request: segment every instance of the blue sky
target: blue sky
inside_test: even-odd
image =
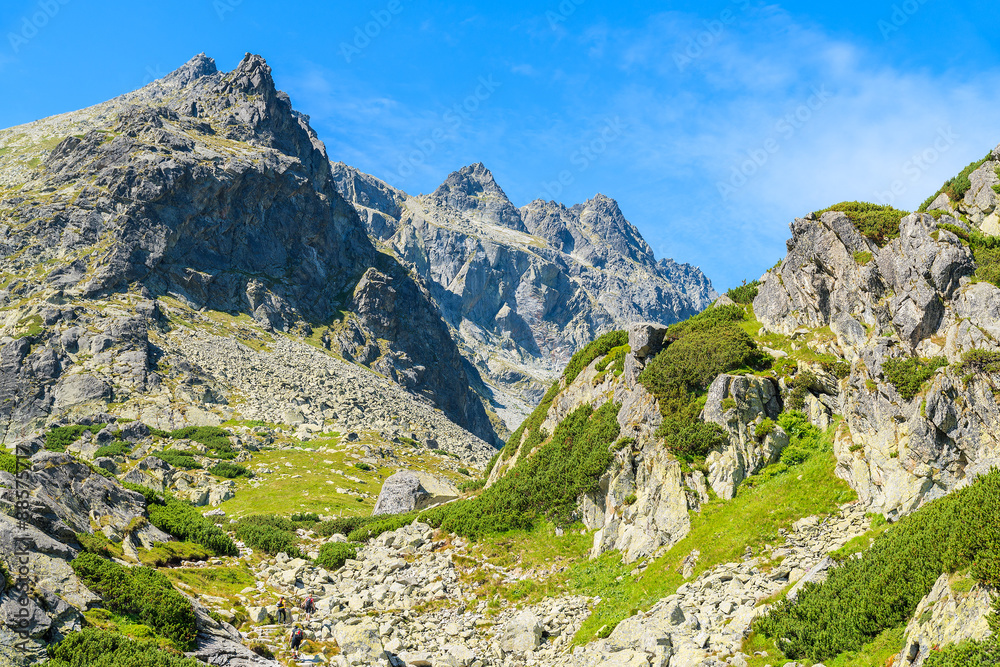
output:
[[[927,0],[768,4],[749,0],[659,3],[593,0],[488,3],[403,0],[273,3],[252,0],[204,0],[161,3],[7,0],[0,9],[0,128],[93,104],[138,87],[204,51],[228,71],[249,51],[263,55],[298,110],[309,114],[332,159],[345,161],[413,194],[432,191],[453,169],[482,160],[517,206],[539,197],[573,204],[601,192],[616,199],[659,256],[701,266],[720,290],[758,276],[784,254],[790,219],[841,200],[879,201],[912,210],[947,178],[1000,142],[1000,61],[994,27],[1000,25],[1000,6],[983,0],[961,3]]]

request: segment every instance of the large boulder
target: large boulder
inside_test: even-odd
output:
[[[400,514],[433,506],[458,497],[460,493],[456,487],[446,480],[426,473],[404,470],[391,475],[384,483],[372,514],[376,515],[387,514]]]
[[[384,658],[384,649],[380,637],[378,627],[371,618],[365,617],[356,623],[340,622],[334,627],[334,637],[348,665],[368,665],[379,664]]]
[[[500,648],[507,653],[524,653],[533,650],[539,646],[542,633],[540,619],[532,611],[525,609],[507,622],[502,628],[499,641]]]

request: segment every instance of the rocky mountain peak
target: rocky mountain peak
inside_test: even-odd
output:
[[[430,196],[435,203],[453,208],[463,213],[476,212],[487,222],[523,232],[527,232],[519,211],[511,202],[495,180],[492,173],[481,163],[475,163],[452,173]]]
[[[212,75],[218,72],[214,59],[209,57],[204,53],[200,53],[192,58],[186,63],[169,74],[161,80],[161,83],[168,84],[172,84],[177,87],[185,87],[195,80],[203,77]]]

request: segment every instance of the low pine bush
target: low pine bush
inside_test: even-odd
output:
[[[938,650],[932,650],[923,663],[924,667],[994,667],[1000,664],[1000,641],[995,635],[981,641],[966,640],[955,644],[947,645]]]
[[[574,354],[563,373],[567,386],[573,382],[578,375],[596,359],[607,355],[612,349],[627,345],[628,341],[628,331],[613,331],[602,335]]]
[[[209,473],[214,475],[231,479],[241,477],[252,478],[254,473],[242,465],[236,464],[226,461],[221,461],[208,469]]]
[[[531,527],[537,519],[547,518],[560,525],[572,522],[578,497],[582,494],[594,491],[612,459],[611,448],[621,431],[616,418],[620,405],[608,402],[595,411],[590,405],[584,405],[570,413],[556,428],[550,441],[541,446],[534,454],[521,458],[514,468],[475,498],[448,504],[429,510],[421,515],[421,520],[454,533],[474,538],[481,535]]]
[[[111,444],[100,447],[94,454],[94,458],[108,457],[125,456],[131,451],[131,445],[127,442],[119,440],[111,443]]]
[[[1000,470],[995,468],[969,486],[929,503],[901,520],[877,538],[862,559],[848,559],[841,565],[832,569],[825,583],[806,583],[796,599],[779,602],[767,616],[756,621],[755,630],[775,639],[788,659],[822,661],[846,651],[857,650],[884,630],[904,625],[941,574],[967,568],[977,581],[992,586],[1000,583],[1000,479]],[[977,663],[943,662],[942,665]]]
[[[913,357],[890,359],[883,364],[883,375],[897,390],[905,400],[911,400],[919,391],[924,382],[933,376],[934,372],[939,368],[947,365],[947,360],[943,357],[938,357],[927,359]]]
[[[326,521],[321,523],[314,528],[314,532],[322,536],[328,537],[335,534],[347,535],[364,524],[371,521],[373,517],[355,516],[350,516]]]
[[[315,560],[316,564],[328,570],[336,570],[343,566],[346,560],[355,558],[357,554],[357,547],[347,543],[329,542],[321,546],[318,558]]]
[[[158,571],[145,567],[126,567],[91,553],[84,552],[77,556],[71,563],[73,570],[91,590],[100,595],[110,610],[118,613],[135,615],[141,622],[172,641],[182,650],[193,650],[197,633],[195,614],[190,602],[174,588],[167,577]]]
[[[274,515],[254,515],[239,519],[234,526],[236,537],[252,548],[273,555],[283,552],[292,558],[301,557],[302,553],[297,546],[298,537],[295,533],[295,525],[291,520]]]
[[[964,374],[981,374],[985,373],[992,374],[1000,374],[1000,352],[977,349],[967,351],[963,354],[961,363],[958,367],[958,372]]]
[[[726,296],[736,303],[741,304],[750,304],[758,296],[760,282],[756,280],[748,283],[744,280],[741,285],[727,290]]]
[[[854,225],[859,232],[876,243],[880,247],[884,246],[893,239],[899,237],[899,226],[902,219],[909,212],[896,209],[891,206],[862,202],[853,201],[840,203],[814,213],[818,216],[828,211],[836,211],[843,212]]]
[[[193,542],[208,548],[218,555],[238,555],[238,549],[229,536],[191,505],[172,497],[161,498],[154,492],[145,488],[145,492],[152,493],[152,502],[147,495],[147,507],[150,523],[173,536],[182,542]],[[140,492],[140,487],[130,487]]]
[[[703,401],[698,401],[715,377],[724,372],[767,368],[772,358],[759,350],[754,340],[737,324],[746,317],[742,306],[731,305],[710,308],[695,316],[668,328],[665,338],[666,347],[648,363],[638,378],[645,388],[657,398],[663,419],[658,435],[664,438],[666,446],[681,458],[691,461],[701,458],[725,441],[725,432],[717,425],[699,421]]]
[[[15,454],[11,454],[0,450],[0,471],[5,471],[12,474],[16,474],[31,467],[30,461],[26,458],[19,459]]]
[[[167,449],[151,455],[177,468],[190,469],[201,469],[202,467],[193,457],[191,452],[173,449]]]
[[[89,431],[95,434],[99,432],[105,428],[106,424],[95,424],[90,426],[80,425],[73,425],[53,428],[46,433],[45,440],[45,448],[50,451],[63,452],[70,445],[80,438],[85,431]]]
[[[49,646],[47,650],[49,659],[46,667],[204,667],[204,663],[193,658],[189,658],[162,649],[155,640],[136,640],[114,631],[91,628],[86,628],[81,631],[70,633],[58,643]]]

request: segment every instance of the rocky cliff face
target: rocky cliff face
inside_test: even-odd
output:
[[[518,210],[482,164],[471,165],[451,174],[431,195],[413,197],[351,167],[336,162],[332,175],[341,194],[356,207],[372,239],[418,273],[448,322],[466,358],[475,365],[492,390],[496,409],[511,428],[516,427],[577,349],[600,334],[639,321],[674,322],[700,311],[716,296],[708,279],[696,268],[666,259],[658,261],[635,227],[624,218],[615,201],[601,195],[573,207],[537,200]]]
[[[353,207],[336,192],[326,151],[303,115],[293,110],[287,95],[276,90],[267,64],[249,53],[232,73],[217,72],[213,60],[199,55],[174,73],[138,91],[97,106],[0,132],[1,269],[6,277],[0,298],[5,310],[0,412],[16,435],[34,427],[54,410],[155,390],[160,380],[154,364],[164,351],[149,341],[147,318],[170,302],[189,308],[246,317],[255,335],[312,338],[343,358],[369,367],[428,399],[454,421],[487,441],[497,441],[483,405],[470,386],[481,386],[476,370],[461,357],[435,304],[394,259],[375,251]],[[109,325],[94,319],[94,304],[129,292],[141,296],[140,312],[129,312],[132,301],[118,303],[122,317]],[[117,380],[78,375],[80,357],[107,353]]]
[[[970,478],[1000,462],[996,454],[1000,417],[993,389],[992,375],[959,370],[963,354],[971,350],[996,350],[1000,329],[1000,287],[971,279],[975,268],[971,252],[954,233],[938,228],[942,223],[970,230],[969,224],[957,218],[916,213],[901,219],[899,237],[881,247],[860,234],[843,213],[832,212],[792,222],[788,257],[764,277],[753,310],[766,329],[794,337],[825,326],[833,334],[813,348],[841,357],[851,364],[850,375],[840,383],[834,410],[846,418],[835,443],[840,473],[872,507],[888,513],[904,512],[966,483]],[[914,357],[943,357],[943,365],[916,396],[908,399],[886,378],[886,361]]]

